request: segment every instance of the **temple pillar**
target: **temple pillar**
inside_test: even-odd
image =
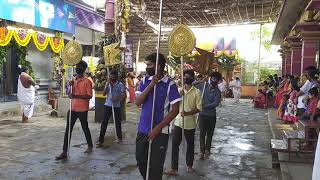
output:
[[[106,0],[105,7],[105,34],[113,34],[115,30],[115,0]]]
[[[290,76],[291,72],[291,68],[292,70],[291,65],[291,56],[292,54],[290,50],[286,50],[284,53],[285,57],[285,75],[289,74]]]
[[[302,47],[301,38],[294,36],[288,36],[290,37],[286,37],[285,40],[288,44],[291,49],[291,66],[290,73],[287,74],[295,75],[299,75],[302,73],[301,70],[302,52]]]
[[[301,72],[303,72],[306,67],[315,65],[316,53],[316,40],[303,40],[302,45],[302,53],[301,68]]]
[[[302,48],[297,47],[293,47],[292,49],[291,56],[291,74],[294,75],[299,75],[303,73],[303,71],[301,71],[302,67],[301,69]]]
[[[309,66],[315,65],[316,59],[317,45],[317,41],[320,40],[320,26],[318,23],[314,22],[306,22],[302,23],[297,23],[294,27],[293,29],[298,32],[302,42],[302,48],[301,67],[301,72],[304,72],[305,68]]]

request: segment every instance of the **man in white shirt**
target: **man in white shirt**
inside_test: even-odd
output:
[[[302,87],[301,87],[296,99],[297,103],[298,112],[298,116],[301,116],[304,112],[306,108],[305,101],[308,96],[308,92],[311,88],[315,87],[319,87],[319,83],[316,76],[317,76],[318,72],[318,71],[314,66],[310,66],[305,69],[307,76],[307,80]]]
[[[236,103],[239,103],[240,102],[241,92],[241,83],[239,78],[237,77],[236,79],[230,82],[230,85],[229,83],[230,89],[231,87],[233,91],[233,95]]]

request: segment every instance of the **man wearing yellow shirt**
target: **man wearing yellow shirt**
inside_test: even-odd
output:
[[[202,107],[201,92],[197,88],[192,85],[195,78],[195,74],[193,70],[185,70],[184,73],[184,89],[182,93],[184,100],[180,102],[180,113],[177,117],[174,123],[174,126],[172,140],[172,155],[171,170],[165,173],[168,175],[176,176],[178,171],[179,149],[182,139],[182,129],[184,129],[184,133],[187,144],[186,160],[187,168],[188,172],[192,172],[192,169],[194,157],[194,139],[195,131],[197,123],[196,121],[197,117],[197,113],[201,112]],[[182,118],[184,116],[184,123],[183,125]],[[182,109],[184,105],[184,112]]]

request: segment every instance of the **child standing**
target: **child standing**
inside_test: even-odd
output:
[[[289,94],[289,98],[287,106],[285,110],[284,117],[283,115],[283,120],[286,122],[297,122],[297,120],[298,120],[296,116],[297,114],[297,105],[295,101],[295,100],[300,89],[298,86],[297,81],[293,80],[291,80],[289,87],[291,90]]]

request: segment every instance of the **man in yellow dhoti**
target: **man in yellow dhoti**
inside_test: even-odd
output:
[[[31,76],[28,73],[28,68],[24,67],[21,68],[21,73],[18,80],[18,85],[17,96],[19,101],[21,105],[22,117],[22,123],[26,123],[31,122],[28,120],[32,117],[34,108],[35,92],[35,83]]]

